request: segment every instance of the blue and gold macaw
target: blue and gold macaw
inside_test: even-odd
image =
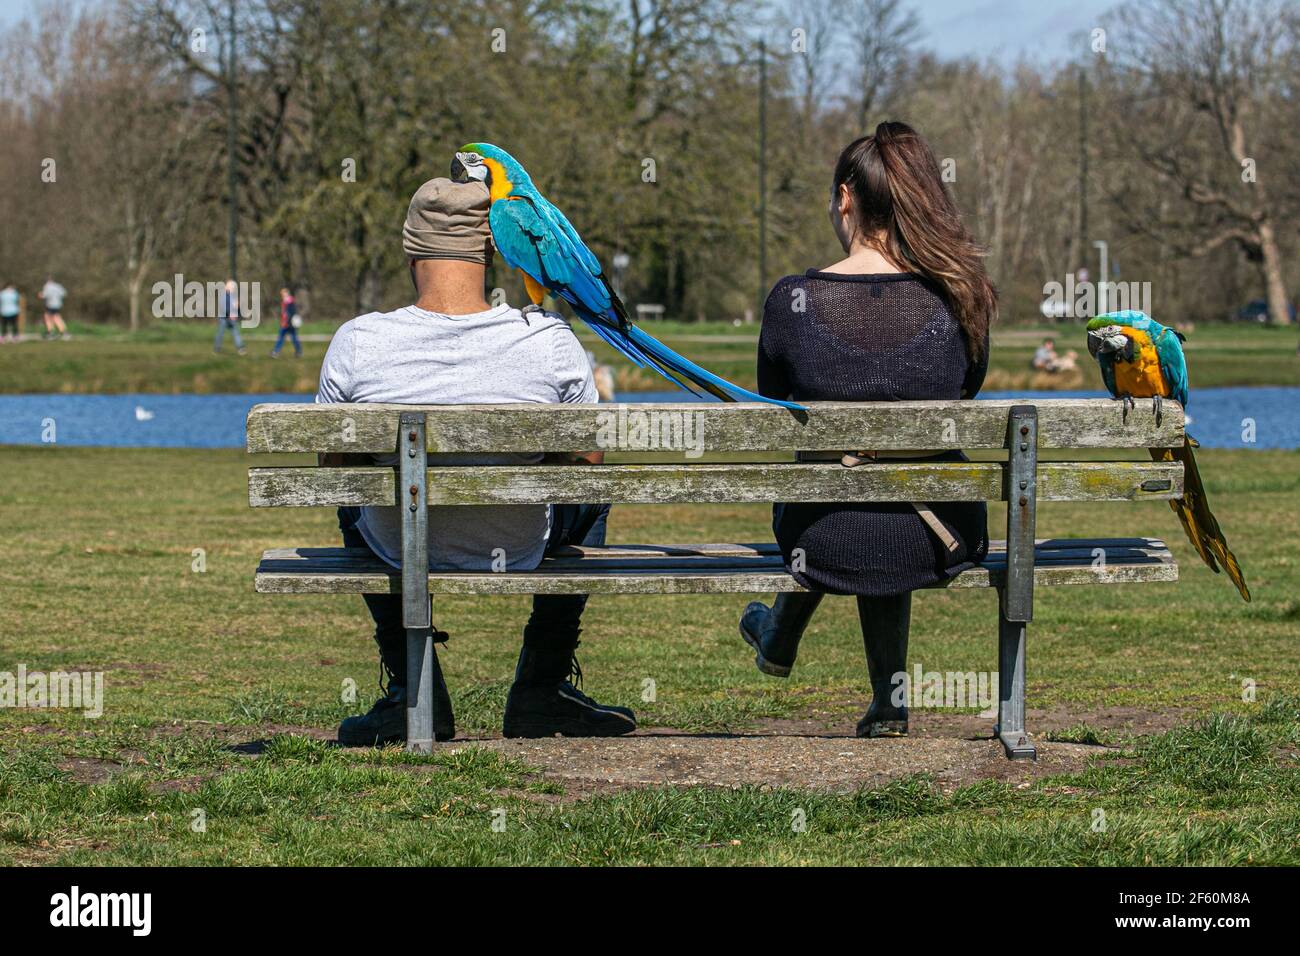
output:
[[[526,289],[534,306],[540,306],[547,292],[564,301],[606,342],[640,367],[650,366],[679,387],[698,394],[700,390],[726,401],[746,400],[771,403],[798,410],[801,405],[767,398],[733,384],[688,360],[632,324],[624,306],[610,286],[597,259],[562,212],[541,195],[522,166],[507,151],[488,143],[471,143],[457,152],[451,166],[452,179],[463,181],[469,177],[486,183],[490,194],[489,224],[495,248],[507,264],[523,273]]]
[[[1151,398],[1157,424],[1160,420],[1162,399],[1171,398],[1186,407],[1188,400],[1188,372],[1182,345],[1184,335],[1164,326],[1139,311],[1128,310],[1095,317],[1086,325],[1088,350],[1099,363],[1104,384],[1112,396],[1126,403],[1125,416],[1137,398]],[[1209,505],[1192,450],[1199,444],[1186,433],[1181,448],[1150,450],[1154,461],[1180,461],[1184,467],[1184,497],[1169,501],[1193,546],[1209,568],[1217,573],[1222,566],[1246,602],[1251,600],[1243,573]]]

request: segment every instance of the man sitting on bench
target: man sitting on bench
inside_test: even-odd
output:
[[[484,297],[486,266],[491,256],[488,191],[482,183],[434,179],[421,186],[409,205],[402,243],[417,295],[416,304],[388,313],[367,313],[344,324],[333,337],[322,367],[317,402],[422,404],[595,403],[598,395],[585,351],[563,318],[534,308],[525,313],[506,305],[490,307]],[[502,729],[505,737],[617,736],[636,729],[632,710],[596,704],[569,681],[581,675],[574,657],[586,595],[535,595],[506,709]],[[436,506],[428,508],[430,570],[509,571],[535,569],[545,554],[569,544],[603,545],[609,505]],[[339,742],[356,747],[405,741],[406,642],[400,594],[368,594],[363,596],[375,623],[375,637],[388,681],[385,693],[367,714],[346,718],[338,729]],[[401,567],[400,515],[396,507],[339,508],[340,527],[346,547],[367,548],[392,567]],[[433,703],[436,739],[451,739],[455,732],[451,704],[435,652]],[[541,454],[429,455],[431,465],[537,464]],[[374,456],[377,464],[395,465],[396,455]],[[600,452],[579,456],[580,460],[599,464]],[[323,456],[322,464],[343,464],[338,456]]]

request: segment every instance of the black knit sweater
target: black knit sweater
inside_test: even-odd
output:
[[[969,361],[964,334],[941,294],[925,280],[912,274],[842,275],[811,270],[805,275],[779,280],[766,301],[758,353],[758,386],[763,396],[808,401],[956,400],[975,396],[987,371],[987,342],[980,363]],[[833,593],[883,596],[900,594],[950,578],[983,558],[987,551],[986,510],[984,503],[931,503],[931,508],[961,545],[954,554],[948,551],[909,503],[818,504],[787,503],[774,506],[774,532],[789,568],[795,548],[802,550],[804,570],[791,570],[796,581],[811,589]],[[931,460],[966,460],[956,450]]]

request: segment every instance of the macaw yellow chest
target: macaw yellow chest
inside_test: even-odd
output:
[[[1134,358],[1131,362],[1117,361],[1114,368],[1116,389],[1121,396],[1126,395],[1136,398],[1146,398],[1156,396],[1169,397],[1168,388],[1160,368],[1159,359],[1154,346],[1149,337],[1142,333],[1135,333],[1131,336],[1134,346]]]

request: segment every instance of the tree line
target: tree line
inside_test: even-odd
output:
[[[938,57],[929,51],[916,12],[902,0],[796,0],[783,7],[755,0],[502,0],[489,6],[441,0],[235,0],[232,38],[229,0],[129,0],[84,4],[52,0],[0,33],[0,278],[31,291],[51,272],[70,289],[74,314],[139,328],[157,323],[150,290],[160,281],[221,281],[227,276],[228,134],[233,134],[239,280],[294,288],[309,317],[339,319],[410,298],[399,230],[411,192],[428,177],[446,175],[453,150],[468,141],[494,141],[518,157],[606,263],[628,257],[615,278],[629,303],[659,303],[673,319],[732,320],[753,312],[778,276],[828,262],[838,253],[827,222],[830,176],[839,149],[883,119],[903,119],[928,137],[973,231],[985,243],[1005,322],[1038,320],[1047,284],[1102,277],[1149,285],[1156,317],[1175,321],[1224,319],[1249,300],[1264,299],[1273,322],[1284,322],[1294,292],[1300,186],[1294,176],[1300,132],[1296,54],[1300,17],[1286,0],[1142,0],[1124,4],[1069,41],[1070,59],[1047,65]],[[518,301],[523,286],[498,262],[491,280]],[[766,223],[765,275],[759,276],[760,204]]]

